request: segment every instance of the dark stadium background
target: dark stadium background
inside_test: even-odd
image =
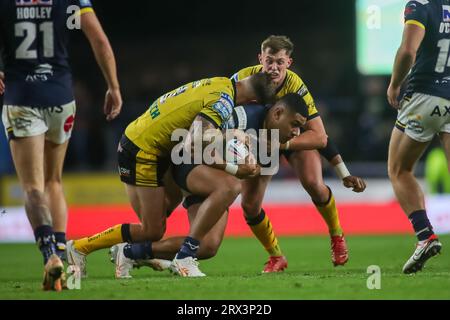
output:
[[[115,164],[115,148],[118,138],[127,124],[143,112],[156,97],[184,83],[210,76],[230,76],[241,68],[257,63],[257,55],[261,41],[271,34],[286,34],[295,42],[293,70],[299,73],[313,94],[329,134],[337,144],[346,161],[382,161],[386,159],[388,138],[395,114],[386,104],[384,96],[387,78],[375,79],[368,80],[359,76],[356,69],[354,1],[242,1],[223,2],[209,1],[149,1],[115,2],[93,0],[94,7],[115,51],[124,102],[122,115],[110,125],[105,121],[101,111],[103,95],[105,88],[101,73],[95,62],[92,52],[82,32],[74,32],[70,51],[77,97],[77,118],[66,161],[66,170],[112,170]],[[380,98],[375,109],[368,109],[365,104],[369,95]],[[385,175],[385,170],[376,165],[376,170],[358,173],[379,176]],[[12,168],[4,163],[7,157],[2,156],[2,169],[11,172]],[[8,152],[2,135],[2,152]],[[354,170],[359,170],[360,166],[354,163]]]
[[[224,2],[212,1],[108,1],[92,0],[95,10],[109,38],[115,52],[124,103],[122,112],[118,119],[108,124],[102,113],[103,99],[106,87],[89,45],[81,31],[73,32],[70,51],[77,103],[76,121],[65,164],[64,186],[69,208],[68,236],[75,237],[95,233],[112,224],[135,218],[116,172],[116,150],[118,141],[126,126],[147,109],[155,98],[183,84],[203,78],[217,76],[230,76],[242,68],[256,64],[261,42],[271,34],[283,34],[289,36],[295,44],[293,70],[299,74],[312,92],[328,133],[337,145],[351,173],[367,179],[368,187],[365,193],[356,194],[344,188],[329,165],[324,162],[324,175],[337,200],[342,222],[347,233],[410,233],[410,225],[397,203],[387,176],[387,159],[388,141],[397,113],[387,104],[386,95],[389,76],[363,76],[357,71],[356,50],[356,13],[354,0],[326,1],[257,1],[253,0]],[[279,234],[326,234],[325,225],[285,160],[266,194],[265,205]],[[0,230],[0,240],[32,239],[23,208],[23,196],[12,166],[5,136],[0,134],[0,207],[19,212],[7,216],[12,227],[8,228],[4,218]],[[232,212],[227,235],[250,235],[237,203]],[[186,227],[185,214],[172,215],[168,228],[168,234],[183,233]],[[417,170],[421,185],[425,187],[424,162],[420,161]],[[302,223],[290,224],[293,219],[297,220],[298,212],[302,212]],[[16,225],[24,230],[23,236],[17,237]],[[391,223],[385,224],[381,214]]]

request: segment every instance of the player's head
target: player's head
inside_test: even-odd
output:
[[[266,104],[271,103],[275,100],[276,88],[274,84],[271,80],[270,75],[266,73],[257,73],[240,81],[236,83],[236,102],[238,105],[242,104],[246,104],[252,102],[257,102],[261,104]]]
[[[291,57],[294,47],[293,43],[291,41],[288,37],[281,35],[272,35],[262,42],[261,47],[261,52],[258,56],[259,61],[263,68],[263,72],[269,73],[273,82],[279,84],[283,81],[286,75],[287,70],[291,65],[293,61]]]
[[[305,102],[298,94],[291,93],[284,96],[271,107],[268,112],[265,119],[266,129],[279,129],[279,134],[280,142],[285,143],[299,134],[300,127],[306,124],[308,115],[308,108]]]

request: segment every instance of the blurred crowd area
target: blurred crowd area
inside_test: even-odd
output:
[[[386,94],[389,77],[364,77],[358,74],[356,65],[354,1],[340,1],[320,3],[307,0],[297,4],[295,8],[274,4],[270,7],[263,1],[249,0],[227,8],[209,7],[206,2],[194,1],[187,3],[162,3],[144,2],[128,7],[112,6],[104,1],[93,1],[94,6],[113,47],[116,56],[124,103],[122,113],[118,119],[108,124],[102,113],[103,99],[106,87],[89,45],[80,31],[73,34],[70,52],[77,105],[76,121],[65,164],[65,171],[115,170],[117,143],[127,124],[144,112],[157,97],[187,82],[213,76],[231,76],[240,69],[258,63],[257,56],[262,41],[271,34],[286,34],[295,44],[293,70],[301,76],[315,99],[317,107],[323,119],[328,134],[337,145],[345,161],[354,164],[352,169],[362,176],[386,176],[386,162],[389,137],[397,114],[387,103]],[[8,149],[3,135],[0,141],[2,171],[14,172],[6,156]],[[284,162],[279,177],[289,177],[293,175]],[[328,168],[325,174],[332,174]]]

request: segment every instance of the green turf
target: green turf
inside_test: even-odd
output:
[[[200,267],[208,276],[200,279],[192,279],[176,277],[167,272],[158,272],[143,268],[133,271],[134,279],[117,281],[113,277],[113,265],[109,262],[106,250],[94,253],[88,257],[88,268],[89,278],[81,280],[81,290],[68,290],[61,293],[40,291],[41,257],[34,245],[28,244],[0,244],[0,299],[353,299],[450,299],[450,255],[445,250],[450,247],[450,236],[440,236],[443,247],[443,254],[428,261],[424,271],[412,276],[402,275],[401,270],[403,264],[413,251],[415,241],[412,236],[352,236],[347,238],[350,250],[350,259],[345,267],[333,268],[330,260],[328,237],[289,237],[280,239],[281,244],[289,260],[289,268],[282,274],[260,275],[266,257],[265,253],[254,238],[226,238],[216,258],[206,261],[202,261]],[[381,269],[381,290],[367,290],[367,268],[371,265],[378,265]]]

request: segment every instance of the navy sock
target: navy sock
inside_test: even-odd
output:
[[[434,234],[431,223],[429,221],[426,212],[426,210],[418,210],[410,214],[409,219],[411,222],[415,231],[417,237],[419,241],[427,240],[430,236]]]
[[[66,239],[65,236],[66,236],[65,232],[54,232],[55,239],[56,243],[56,253],[61,259],[65,260]]]
[[[190,256],[191,257],[195,258],[197,254],[197,250],[198,250],[200,245],[200,241],[190,237],[186,237],[182,246],[180,250],[176,255],[177,259],[183,259]]]
[[[250,226],[254,226],[260,224],[264,219],[266,215],[266,214],[263,208],[261,208],[261,210],[259,214],[255,217],[245,217],[245,219],[248,225]]]
[[[129,243],[125,245],[124,250],[123,248],[125,257],[135,260],[151,259],[155,256],[153,256],[152,247],[152,242],[148,241],[144,242],[138,243],[129,244]]]
[[[44,264],[46,264],[51,255],[56,253],[55,238],[53,230],[51,226],[45,225],[37,227],[34,231],[35,238],[39,248],[43,256],[44,260]]]
[[[131,237],[130,224],[122,224],[121,228],[121,232],[122,238],[124,242],[131,243],[132,241]]]

